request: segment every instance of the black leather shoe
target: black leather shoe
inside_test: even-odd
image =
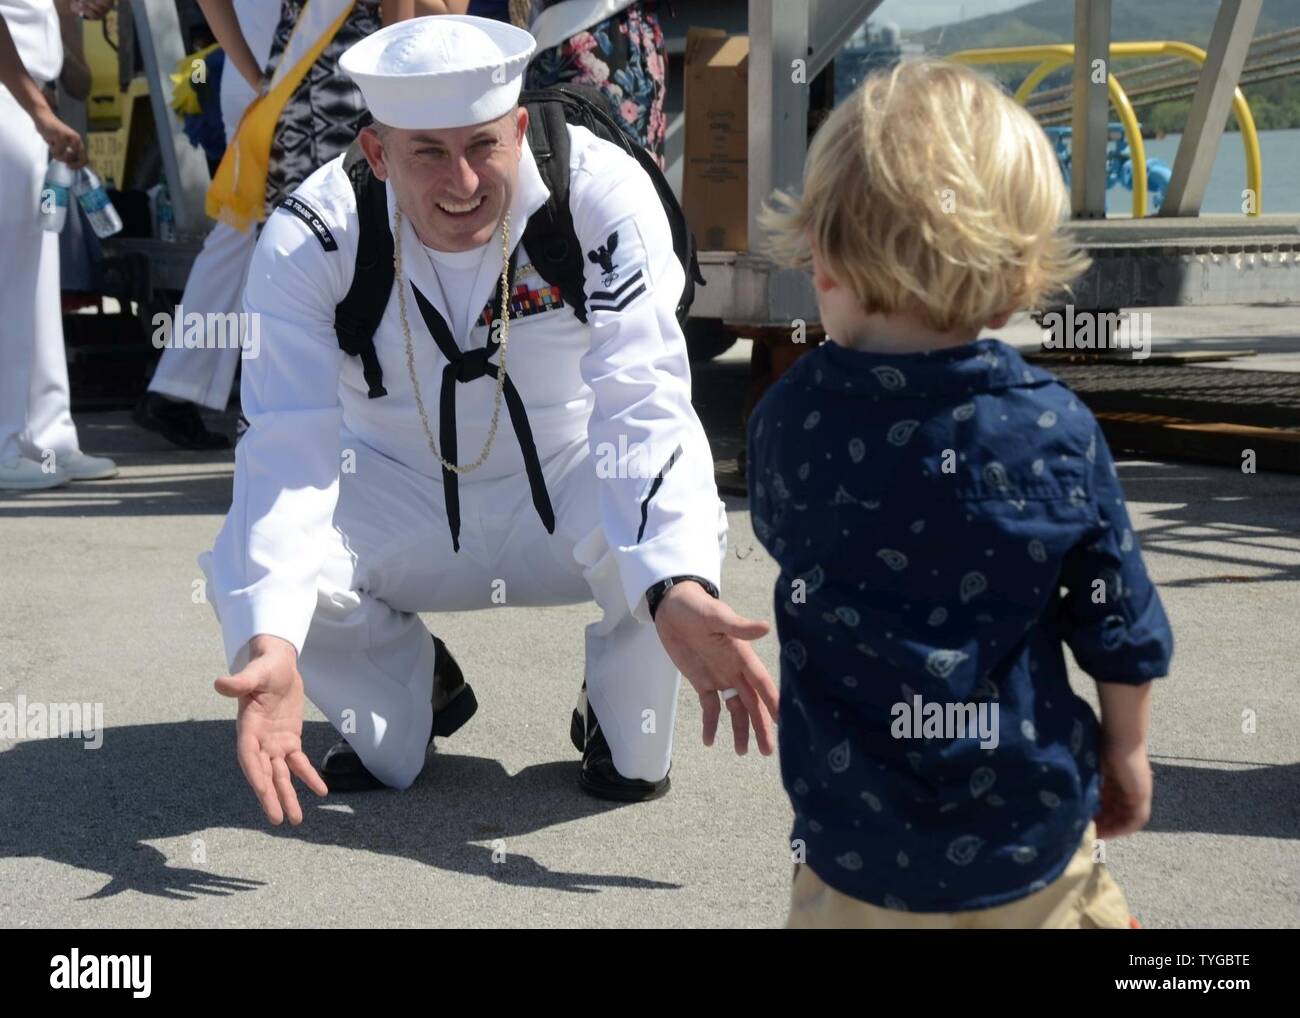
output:
[[[448,737],[463,726],[475,714],[478,704],[472,689],[465,681],[460,668],[442,641],[434,636],[435,650],[434,682],[432,695],[433,721],[428,743],[432,743],[434,737]],[[319,770],[331,792],[345,792],[375,790],[387,787],[365,767],[356,751],[343,739],[328,750],[322,759]]]
[[[583,755],[579,775],[579,787],[594,797],[617,802],[640,802],[659,798],[669,790],[671,780],[667,774],[657,782],[623,777],[615,768],[610,748],[597,719],[587,700],[584,681],[577,708],[572,713],[570,734],[573,745]]]
[[[229,448],[230,442],[226,436],[209,430],[204,423],[194,403],[173,399],[154,392],[148,392],[133,408],[132,419],[141,427],[159,434],[179,447],[192,450],[207,451]]]
[[[318,769],[330,793],[366,791],[381,789],[387,787],[366,768],[353,748],[344,740],[340,740],[327,751],[322,759]]]

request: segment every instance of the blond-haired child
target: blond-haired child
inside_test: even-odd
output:
[[[1068,201],[1051,147],[1035,120],[983,75],[948,62],[921,59],[870,78],[832,114],[811,144],[801,198],[784,197],[764,217],[778,261],[810,268],[828,342],[807,353],[766,393],[749,422],[749,481],[754,530],[780,567],[774,607],[782,646],[780,744],[783,779],[795,811],[791,926],[1128,926],[1128,907],[1093,842],[1138,830],[1150,816],[1151,778],[1145,748],[1151,679],[1167,673],[1173,640],[1158,596],[1146,573],[1106,443],[1091,412],[1060,381],[984,331],[1057,292],[1087,266],[1058,229]],[[1102,718],[1070,690],[1062,647],[1098,682]]]

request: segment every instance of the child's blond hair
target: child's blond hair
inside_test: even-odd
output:
[[[1051,145],[1038,123],[993,81],[968,68],[939,59],[904,60],[891,71],[872,75],[832,113],[813,138],[807,160],[802,198],[780,194],[759,220],[769,232],[768,251],[779,264],[810,269],[812,241],[827,272],[854,294],[866,313],[914,313],[938,331],[981,327],[998,313],[1036,306],[1047,296],[1060,290],[1087,267],[1088,259],[1070,247],[1059,226],[1068,209],[1068,194]]]

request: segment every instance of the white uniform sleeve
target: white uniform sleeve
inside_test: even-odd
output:
[[[227,658],[233,671],[249,638],[260,633],[282,637],[301,652],[316,604],[316,582],[324,560],[338,491],[341,410],[338,387],[342,358],[333,325],[334,307],[350,283],[354,258],[347,245],[327,251],[318,236],[296,215],[279,210],[270,214],[251,263],[245,293],[245,310],[259,321],[260,347],[246,350],[242,366],[241,401],[250,426],[237,446],[232,505],[210,557],[216,611],[221,621]]]
[[[719,584],[725,512],[718,498],[709,443],[692,405],[688,354],[675,310],[684,282],[684,272],[674,253],[669,222],[651,181],[631,158],[609,146],[591,146],[573,172],[570,200],[576,233],[583,250],[591,344],[581,363],[582,375],[596,397],[589,423],[589,442],[600,482],[602,522],[616,559],[628,604],[637,618],[648,621],[644,592],[661,578],[692,573]]]

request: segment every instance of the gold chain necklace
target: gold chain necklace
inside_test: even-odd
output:
[[[398,287],[400,320],[404,336],[408,369],[418,410],[429,447],[444,468],[457,474],[467,474],[481,466],[487,459],[496,436],[506,377],[506,358],[509,334],[510,310],[508,288],[509,266],[510,213],[508,209],[502,225],[503,247],[503,266],[501,276],[501,318],[500,361],[496,382],[493,411],[488,434],[481,455],[472,463],[464,466],[451,463],[442,456],[433,437],[417,379],[412,334],[408,323],[405,278],[403,274],[401,237],[402,215],[399,207],[395,212],[394,237],[394,263]],[[495,320],[489,328],[495,327]]]

